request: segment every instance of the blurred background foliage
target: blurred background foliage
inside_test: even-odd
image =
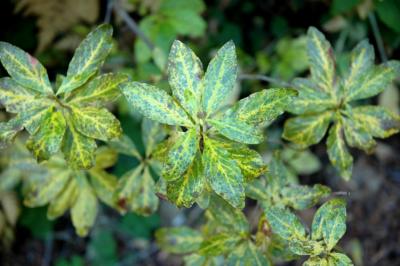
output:
[[[396,0],[259,0],[250,1],[230,0],[84,0],[3,0],[0,9],[1,25],[0,40],[9,42],[35,55],[47,68],[51,79],[55,81],[55,73],[66,69],[73,51],[86,34],[98,24],[107,21],[114,26],[114,48],[104,67],[105,71],[121,71],[129,74],[133,80],[151,82],[168,90],[165,73],[166,58],[173,40],[179,39],[190,45],[203,62],[208,62],[218,47],[230,39],[236,43],[241,74],[267,75],[271,80],[289,82],[295,77],[307,75],[307,64],[305,32],[309,26],[316,26],[324,32],[332,43],[338,60],[338,70],[343,73],[347,71],[350,51],[359,40],[368,38],[375,47],[378,62],[385,62],[388,58],[400,59],[400,2]],[[147,217],[131,213],[122,216],[109,208],[101,208],[95,226],[87,238],[78,238],[68,218],[62,217],[54,222],[46,219],[46,208],[27,208],[22,205],[20,179],[30,175],[37,167],[29,154],[20,143],[11,150],[1,150],[0,220],[1,254],[2,265],[45,265],[68,266],[93,265],[180,265],[180,259],[160,251],[154,240],[154,231],[164,225],[199,225],[202,220],[199,207],[179,210],[161,199],[159,211]],[[397,152],[400,148],[399,136],[380,142],[375,155],[369,157],[353,150],[356,160],[353,180],[346,183],[337,176],[329,164],[322,145],[317,145],[310,150],[298,153],[280,139],[284,117],[268,128],[266,143],[257,147],[268,161],[275,149],[283,149],[281,156],[294,178],[306,184],[323,183],[339,193],[349,193],[349,229],[341,246],[352,258],[356,265],[400,265],[399,235],[400,227],[399,197],[400,193],[400,160]],[[121,122],[125,133],[133,140],[143,155],[144,151],[141,133],[141,117],[136,113],[129,112],[123,99],[114,106],[110,106]],[[399,113],[399,92],[395,84],[373,101]],[[237,97],[241,98],[272,84],[247,78],[239,82]],[[108,170],[119,177],[140,163],[131,157],[120,155],[115,166]],[[256,223],[253,213],[254,202],[249,200],[245,212]],[[313,214],[305,213],[303,218],[308,221]],[[7,115],[2,110],[0,120],[6,119]],[[4,69],[0,69],[0,76],[6,76]]]

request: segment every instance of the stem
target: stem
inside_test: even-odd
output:
[[[111,15],[113,8],[114,4],[114,0],[108,0],[107,3],[106,11],[104,21],[104,23],[110,23],[111,19]]]
[[[368,15],[369,23],[370,21],[371,26],[378,48],[382,63],[387,61],[387,57],[385,51],[382,39],[379,28],[377,23],[376,18],[373,12],[370,12]]]
[[[278,85],[284,87],[292,87],[292,85],[288,82],[274,78],[263,75],[257,74],[241,74],[239,77],[239,79],[244,80],[258,80],[267,82]]]
[[[113,6],[115,11],[124,21],[130,30],[136,35],[143,40],[143,41],[147,47],[151,50],[152,50],[156,47],[155,46],[151,41],[140,29],[138,25],[120,5],[119,5],[117,1]]]

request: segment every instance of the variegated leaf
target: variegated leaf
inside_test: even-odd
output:
[[[100,107],[117,100],[119,98],[120,94],[119,86],[128,80],[127,76],[123,74],[117,74],[111,73],[98,76],[91,80],[86,84],[82,87],[76,90],[72,98],[69,102],[77,106],[85,106],[89,105],[93,106]]]
[[[343,125],[346,141],[349,146],[358,148],[363,150],[367,152],[367,153],[371,153],[375,147],[376,146],[376,142],[374,140],[372,136],[362,124],[358,123],[358,121],[354,120],[352,116],[348,117],[342,117]]]
[[[78,194],[76,200],[72,206],[71,211],[71,218],[77,234],[82,237],[86,236],[88,234],[89,230],[94,224],[98,209],[98,202],[95,194],[84,174],[81,172],[76,172],[76,176],[73,178],[77,178]]]
[[[174,181],[167,182],[167,195],[168,199],[174,203],[178,207],[183,207],[190,208],[197,199],[201,194],[203,190],[205,185],[205,181],[203,173],[203,167],[200,154],[198,153],[194,159],[192,163],[182,177]]]
[[[271,264],[268,259],[264,256],[261,250],[257,249],[257,247],[250,241],[246,241],[246,242],[239,245],[228,255],[227,261],[227,265],[230,266],[243,266],[247,265],[258,266],[267,266],[271,265]]]
[[[337,104],[335,99],[328,93],[318,88],[311,80],[302,78],[296,78],[292,83],[294,88],[298,89],[298,96],[293,100],[293,104],[288,106],[288,111],[297,114],[313,114],[325,111],[331,108],[334,108]]]
[[[315,144],[319,143],[325,135],[332,118],[332,114],[329,110],[325,112],[320,114],[316,114],[304,115],[288,119],[285,123],[284,129],[282,137],[297,144],[302,147],[306,147]]]
[[[333,88],[335,77],[335,63],[334,59],[333,50],[329,42],[325,38],[323,34],[314,27],[310,27],[307,33],[307,52],[309,60],[312,79],[317,85],[318,88],[328,93],[333,94],[332,88]]]
[[[368,105],[366,106],[362,106],[356,107],[352,109],[352,118],[362,125],[366,129],[368,133],[375,137],[382,138],[386,138],[394,134],[399,132],[400,128],[400,117],[391,112],[385,108],[380,106],[372,106]]]
[[[72,110],[72,121],[76,129],[82,134],[88,137],[105,141],[118,138],[121,135],[122,131],[120,123],[111,112],[104,108],[88,107],[83,107],[71,106]]]
[[[328,264],[328,260],[327,258],[323,258],[316,256],[315,257],[311,257],[307,260],[304,262],[302,266],[331,266]]]
[[[234,86],[236,81],[238,68],[234,43],[230,40],[218,51],[216,55],[209,64],[204,77],[204,88],[202,101],[203,109],[208,117],[211,115],[221,107],[224,100],[228,97]]]
[[[235,232],[240,235],[241,234],[246,234],[250,231],[250,226],[244,214],[241,210],[235,208],[229,204],[220,197],[214,194],[210,196],[208,209],[207,210],[209,215],[220,225],[226,230],[230,231]]]
[[[348,256],[342,253],[333,252],[329,254],[327,258],[329,266],[354,266],[353,262],[351,260]]]
[[[168,155],[163,165],[162,176],[166,181],[171,181],[176,179],[181,178],[182,174],[186,171],[192,162],[195,156],[198,149],[198,134],[196,128],[192,128],[185,132],[180,134],[176,141],[173,145],[168,152]]]
[[[204,171],[205,176],[210,185],[215,192],[227,201],[233,206],[240,209],[244,207],[244,193],[243,176],[237,163],[232,159],[227,151],[215,143],[215,141],[205,137],[204,144],[205,146],[203,155]]]
[[[124,83],[121,87],[122,92],[125,96],[129,104],[139,111],[142,115],[150,119],[166,124],[171,125],[192,126],[190,119],[185,112],[172,97],[162,90],[148,84],[135,82],[130,82],[128,83]]]
[[[0,149],[2,149],[9,145],[14,139],[17,133],[24,129],[21,120],[18,116],[6,122],[0,122]]]
[[[189,113],[191,114],[192,118],[196,119],[199,111],[199,107],[202,88],[202,83],[203,71],[201,62],[191,49],[178,40],[175,40],[170,51],[168,61],[168,80],[174,96]]]
[[[144,118],[142,121],[142,136],[143,144],[145,145],[146,155],[146,156],[150,156],[150,155],[155,149],[158,144],[163,140],[164,140],[167,134],[163,126],[158,123],[148,119]]]
[[[295,238],[300,240],[306,238],[306,232],[304,227],[302,223],[298,217],[287,209],[282,208],[278,207],[271,206],[263,208],[268,222],[271,227],[273,232],[278,235],[284,239],[289,240]]]
[[[118,183],[117,177],[104,171],[97,169],[92,169],[89,171],[91,184],[93,189],[96,194],[96,196],[102,200],[103,202],[112,207],[116,206],[115,205],[113,194],[114,193],[117,186],[117,181]]]
[[[369,71],[359,80],[357,85],[355,85],[353,89],[347,91],[346,97],[346,101],[348,102],[362,99],[369,98],[378,94],[388,87],[391,83],[395,77],[396,73],[392,67],[384,65],[380,65],[373,68]]]
[[[346,231],[346,203],[343,199],[335,198],[325,203],[319,208],[315,214],[312,224],[312,229],[311,236],[313,240],[322,240],[325,242],[328,252],[335,247],[337,243],[342,237]]]
[[[68,183],[65,184],[64,187],[57,196],[50,203],[47,212],[47,218],[51,220],[53,220],[63,215],[74,203],[75,202],[79,192],[77,185],[77,183],[75,177],[69,179]]]
[[[31,89],[43,94],[54,94],[48,78],[46,69],[42,65],[38,60],[30,55],[19,48],[8,43],[0,42],[0,60],[4,67],[12,78],[23,87]]]
[[[288,89],[283,89],[271,88],[273,89],[264,90],[254,93],[238,102],[232,107],[226,111],[224,116],[233,118],[251,125],[256,126],[268,124],[275,120],[278,116],[282,114],[286,108],[290,106],[294,98],[297,94],[296,90]]]
[[[57,92],[57,95],[70,92],[82,85],[99,70],[112,47],[112,26],[104,24],[97,27],[93,32],[89,33],[76,50],[74,55],[69,65],[66,77],[63,80]]]
[[[33,182],[29,187],[29,188],[24,190],[24,204],[29,207],[34,207],[43,206],[47,204],[51,201],[58,198],[60,193],[64,188],[69,181],[71,175],[71,171],[63,169],[51,169],[48,173],[42,176],[41,180],[37,180],[37,182]]]
[[[68,128],[65,133],[62,150],[68,163],[70,164],[72,168],[79,169],[88,169],[92,167],[94,163],[94,153],[97,146],[95,140],[91,138],[85,136],[79,132],[75,129],[73,124],[67,120]]]
[[[27,143],[28,150],[31,150],[34,155],[39,162],[44,160],[48,160],[51,156],[57,153],[60,149],[61,145],[66,129],[66,122],[61,112],[55,109],[55,107],[50,107],[47,111],[42,117],[39,128],[30,138]]]
[[[157,209],[158,203],[158,199],[155,193],[155,184],[153,179],[150,174],[149,170],[147,167],[144,169],[142,164],[136,168],[126,173],[119,179],[116,191],[115,190],[114,200],[119,208],[120,212],[124,213],[129,210],[132,210],[143,215],[148,215],[152,213]]]
[[[347,74],[344,81],[343,85],[347,93],[351,93],[356,91],[363,86],[363,81],[368,73],[373,69],[374,65],[375,56],[373,46],[369,44],[368,40],[364,40],[355,47],[351,53],[351,63],[350,70]]]
[[[122,135],[118,140],[114,140],[108,143],[109,145],[119,153],[122,154],[129,156],[132,156],[141,161],[142,157],[136,146],[132,140],[126,135]]]
[[[220,120],[208,119],[207,121],[210,125],[214,127],[217,131],[226,137],[232,140],[243,143],[250,144],[257,144],[262,142],[264,138],[261,130],[258,128],[237,120],[231,119],[226,119]]]
[[[172,227],[168,228],[163,228],[158,230],[155,235],[157,243],[164,250],[171,253],[178,254],[183,254],[197,251],[199,249],[203,239],[202,235],[198,231],[191,229],[187,227]]]
[[[12,113],[16,113],[23,112],[29,110],[37,105],[41,105],[41,100],[37,99],[39,94],[33,90],[24,88],[12,79],[8,77],[0,78],[0,104],[5,107],[6,111]]]
[[[321,199],[329,195],[331,191],[329,187],[317,184],[312,187],[301,185],[294,185],[282,188],[281,190],[282,200],[286,206],[289,206],[295,209],[300,210],[306,209],[311,207],[315,205]]]
[[[206,239],[202,242],[198,252],[200,255],[209,256],[216,256],[221,255],[234,248],[238,243],[241,239],[239,235],[232,234],[228,233],[221,233],[212,236]]]
[[[228,139],[222,139],[218,144],[222,147],[227,150],[231,157],[231,158],[235,160],[239,167],[246,181],[248,181],[258,177],[267,171],[267,167],[261,155],[257,152],[247,147],[246,145],[239,143],[227,140]]]
[[[352,174],[353,158],[346,147],[345,141],[344,139],[342,126],[340,122],[336,122],[331,128],[327,140],[327,150],[329,158],[332,164],[340,173],[340,174],[344,179],[349,180]]]

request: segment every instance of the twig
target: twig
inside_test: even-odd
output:
[[[151,41],[140,29],[138,25],[120,5],[119,5],[117,1],[113,6],[113,7],[115,11],[124,21],[130,30],[136,35],[143,40],[143,41],[147,47],[151,50],[152,50],[156,47],[155,46]]]
[[[113,11],[114,0],[108,0],[107,3],[106,11],[104,21],[104,23],[110,23],[111,19],[112,9]]]
[[[379,52],[382,62],[386,62],[387,61],[387,57],[385,51],[382,39],[379,28],[377,23],[376,18],[373,12],[370,12],[368,15],[369,23],[370,21],[371,26],[378,48]]]
[[[48,235],[45,241],[45,248],[43,258],[42,266],[49,266],[51,262],[51,258],[53,250],[53,235],[51,234],[49,235]]]
[[[239,79],[244,80],[258,80],[267,82],[278,85],[284,87],[291,87],[292,85],[288,82],[284,81],[274,78],[258,74],[241,74],[239,77]]]

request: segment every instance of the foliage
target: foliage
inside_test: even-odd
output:
[[[168,64],[168,78],[172,92],[172,96],[166,92],[151,85],[143,83],[133,82],[123,84],[121,89],[130,104],[146,117],[165,124],[177,126],[177,130],[172,132],[165,144],[166,151],[161,176],[166,183],[167,197],[178,206],[190,207],[203,192],[207,193],[210,189],[223,198],[236,208],[244,208],[244,189],[246,182],[262,174],[266,169],[261,157],[255,152],[247,148],[244,144],[256,144],[262,142],[263,138],[261,125],[269,123],[282,113],[284,109],[289,103],[295,93],[287,89],[273,89],[260,91],[245,98],[226,110],[221,111],[228,96],[233,88],[237,74],[237,66],[235,48],[232,42],[226,43],[218,52],[210,63],[203,77],[202,63],[189,48],[179,41],[175,41],[171,49]]]
[[[66,76],[59,75],[55,93],[50,83],[45,69],[38,60],[13,45],[4,42],[0,42],[0,60],[11,77],[5,77],[0,80],[0,102],[6,108],[7,112],[17,114],[11,120],[0,124],[1,131],[0,140],[2,146],[11,142],[19,131],[26,129],[30,135],[27,145],[39,162],[45,160],[61,151],[70,165],[77,169],[87,169],[93,166],[96,147],[96,139],[106,141],[119,137],[121,133],[120,122],[104,106],[119,96],[118,86],[128,78],[123,75],[115,74],[95,75],[111,48],[112,28],[107,25],[101,25],[87,36],[77,49],[70,63]]]
[[[375,96],[391,85],[400,72],[400,64],[394,60],[376,66],[374,49],[364,40],[349,54],[344,47],[368,36],[366,26],[352,17],[356,10],[361,19],[368,17],[373,25],[375,10],[380,23],[388,26],[382,31],[385,45],[395,47],[396,39],[389,34],[397,29],[395,12],[382,12],[395,2],[333,1],[324,29],[339,35],[333,49],[322,33],[311,26],[306,37],[300,28],[291,29],[289,20],[279,14],[272,16],[266,38],[261,38],[263,19],[251,11],[257,5],[244,1],[222,2],[218,8],[208,8],[205,15],[214,18],[208,21],[200,15],[206,10],[202,0],[107,1],[105,22],[115,15],[119,38],[113,41],[111,25],[101,25],[89,34],[77,48],[65,75],[57,75],[54,82],[49,82],[57,69],[53,63],[66,55],[43,50],[48,43],[64,34],[75,24],[96,20],[99,1],[80,3],[74,1],[20,0],[17,9],[36,16],[39,29],[39,58],[48,66],[47,71],[38,60],[10,43],[0,42],[0,60],[10,77],[0,78],[0,104],[5,108],[0,117],[0,142],[2,149],[0,156],[0,236],[5,247],[11,243],[20,209],[17,196],[24,205],[18,223],[46,245],[45,251],[70,259],[57,258],[54,265],[114,265],[151,264],[149,257],[164,260],[168,253],[181,255],[185,265],[272,265],[294,260],[305,261],[302,265],[354,265],[343,250],[347,250],[356,264],[360,261],[340,240],[346,232],[346,201],[334,197],[338,182],[319,175],[325,163],[323,143],[312,149],[305,148],[321,142],[327,134],[327,156],[343,178],[348,181],[352,174],[353,159],[348,147],[360,148],[370,154],[376,146],[375,138],[386,138],[398,132],[400,117],[381,106],[372,105]],[[75,255],[51,250],[53,238],[67,246],[76,241]],[[254,29],[245,34],[232,20],[246,21],[249,13]],[[381,58],[385,62],[385,47],[381,47],[378,31],[372,26]],[[126,30],[119,18],[137,35],[135,39],[123,38]],[[260,80],[295,88],[264,88]],[[88,239],[76,238],[65,218],[68,211],[77,235]],[[244,7],[231,17],[230,10],[220,11],[230,5]],[[200,60],[191,48],[202,58],[212,58],[205,71]],[[301,74],[310,67],[310,77],[285,81]],[[126,11],[138,13],[141,17],[135,28],[136,14],[130,18]],[[204,54],[209,49],[226,42],[218,51]],[[64,8],[67,19],[52,10]],[[190,47],[177,40],[191,37]],[[297,2],[290,6],[292,12],[303,3]],[[286,110],[298,116],[287,119]],[[91,26],[79,24],[77,32]],[[79,7],[94,6],[86,13]],[[261,79],[241,84],[238,80]],[[179,257],[173,256],[173,265],[178,264]],[[355,188],[357,180],[353,180],[348,187]],[[236,48],[230,37],[242,47]],[[281,135],[292,144],[281,141]],[[54,233],[66,226],[68,230]],[[152,236],[154,230],[158,248]],[[310,230],[303,221],[311,223]],[[102,208],[102,202],[110,208]]]
[[[298,89],[299,94],[289,111],[299,116],[287,120],[284,127],[283,138],[293,142],[303,148],[320,142],[328,130],[327,147],[330,161],[338,170],[344,179],[349,180],[352,172],[353,158],[349,152],[347,146],[358,148],[370,153],[376,144],[374,137],[385,138],[399,132],[399,117],[383,107],[368,105],[363,106],[357,105],[357,101],[369,98],[378,94],[391,84],[392,80],[396,77],[396,62],[374,66],[374,49],[367,41],[360,42],[352,51],[350,71],[343,77],[336,75],[333,51],[329,43],[322,34],[316,28],[310,28],[308,32],[308,42],[307,49],[310,65],[311,77],[308,79],[298,78],[293,81],[293,86]]]

